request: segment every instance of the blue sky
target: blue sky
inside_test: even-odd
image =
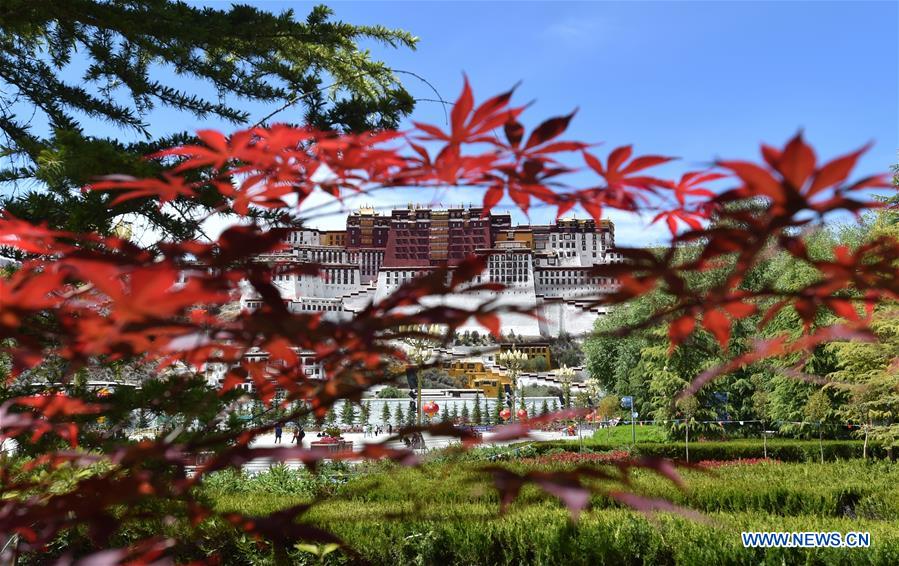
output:
[[[760,141],[780,145],[801,128],[823,158],[835,156],[873,140],[877,144],[861,162],[858,170],[869,173],[886,170],[897,158],[899,119],[899,13],[896,2],[521,2],[338,2],[330,4],[339,19],[358,24],[378,24],[405,29],[421,38],[417,52],[396,51],[371,45],[373,53],[393,67],[421,74],[449,100],[458,96],[463,72],[468,74],[478,99],[503,91],[520,79],[519,100],[537,102],[525,115],[527,124],[580,107],[569,133],[575,139],[605,142],[600,151],[631,142],[639,152],[680,156],[681,161],[661,171],[675,174],[719,157],[756,158]],[[645,230],[641,221],[616,216],[619,243],[648,243],[665,237],[661,230]],[[444,112],[439,104],[420,101],[414,118],[442,124]],[[403,78],[416,97],[435,98],[430,88],[411,77]],[[261,5],[273,10],[292,7],[301,15],[313,4],[267,2]],[[549,212],[533,214],[532,220],[548,220]]]
[[[523,117],[526,124],[581,108],[569,131],[569,138],[603,143],[600,155],[619,145],[633,143],[637,152],[679,156],[680,161],[656,170],[661,174],[676,175],[720,157],[757,159],[759,142],[781,145],[801,128],[822,158],[831,158],[873,140],[876,144],[860,163],[859,173],[883,172],[897,160],[899,120],[899,11],[897,2],[447,2],[370,2],[331,2],[337,18],[355,24],[377,24],[409,30],[421,39],[417,51],[393,50],[373,43],[365,46],[392,67],[426,77],[446,99],[453,100],[460,91],[463,72],[468,74],[478,100],[503,91],[520,80],[518,102],[536,101]],[[233,126],[160,110],[149,117],[154,134],[209,127],[231,130]],[[662,228],[647,229],[641,220],[614,214],[619,243],[646,244],[664,240]],[[413,119],[442,124],[445,116],[440,104],[420,101]],[[314,2],[258,2],[271,12],[293,7],[298,18],[304,18]],[[409,75],[401,78],[416,98],[436,98],[431,88]],[[554,214],[545,210],[532,213],[531,221],[549,221]],[[247,106],[255,118],[266,115],[268,108]],[[395,202],[409,201],[409,193],[396,195]],[[326,225],[341,225],[342,218],[332,218]],[[223,8],[224,2],[205,2]]]

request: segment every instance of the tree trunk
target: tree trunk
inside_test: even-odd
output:
[[[764,458],[767,459],[767,433],[763,431],[763,450]]]
[[[822,464],[824,463],[823,440],[823,430],[820,424],[819,425],[819,444],[820,456],[820,460]]]
[[[689,421],[687,421],[686,424],[685,446],[686,458],[686,462],[688,463],[690,462],[689,451]]]
[[[864,434],[863,455],[863,459],[867,459],[868,436],[868,427],[866,423],[865,428]]]

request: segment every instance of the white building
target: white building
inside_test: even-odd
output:
[[[292,310],[299,312],[323,312],[326,317],[349,318],[373,302],[383,300],[404,284],[442,265],[454,265],[470,254],[488,255],[487,267],[471,284],[494,282],[505,285],[503,292],[481,290],[444,297],[425,297],[421,303],[426,306],[440,303],[469,309],[491,301],[533,313],[537,316],[514,313],[501,316],[502,332],[513,331],[517,335],[551,337],[563,332],[576,335],[588,333],[605,310],[595,305],[596,300],[617,288],[617,281],[592,273],[593,266],[624,261],[614,249],[614,226],[609,222],[596,223],[592,220],[562,219],[550,226],[512,226],[508,215],[483,215],[478,208],[424,209],[411,207],[380,216],[370,209],[349,215],[346,233],[300,229],[292,232],[286,241],[291,250],[258,258],[273,265],[273,281]],[[247,287],[240,302],[245,309],[260,306],[259,298]],[[319,266],[319,274],[295,273],[305,263]],[[486,330],[473,320],[460,330]]]

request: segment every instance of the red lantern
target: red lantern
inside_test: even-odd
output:
[[[507,408],[502,410],[499,414],[500,418],[505,421],[509,420],[511,417],[511,411]]]
[[[439,406],[434,402],[429,402],[422,405],[422,410],[428,417],[432,417],[439,412]]]
[[[528,414],[526,410],[524,409],[519,409],[516,414],[517,417],[519,421],[524,421],[528,419]]]

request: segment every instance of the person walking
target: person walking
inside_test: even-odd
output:
[[[275,443],[277,444],[281,443],[283,430],[282,426],[280,423],[275,425],[275,430],[274,428],[275,436]]]
[[[297,424],[296,441],[298,446],[301,447],[303,446],[303,438],[305,437],[305,433],[303,429],[298,425]]]

